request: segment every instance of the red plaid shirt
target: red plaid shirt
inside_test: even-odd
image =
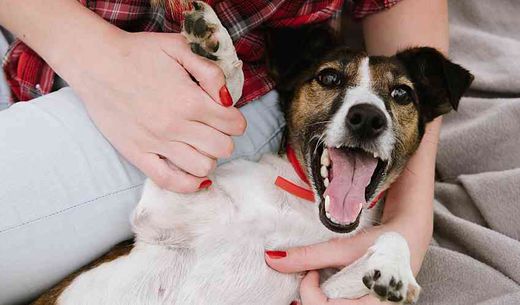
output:
[[[212,6],[233,39],[238,56],[244,63],[243,67],[245,78],[243,93],[239,106],[244,104],[263,95],[272,89],[275,85],[267,73],[267,68],[263,59],[265,47],[263,32],[266,28],[291,27],[315,23],[325,22],[339,15],[345,0],[221,0],[206,0]],[[109,22],[127,31],[134,32],[146,31],[157,32],[180,32],[179,12],[151,8],[149,0],[78,0],[85,6],[96,13]],[[11,46],[5,58],[3,65],[7,80],[12,91],[13,101],[27,101],[52,91],[55,75],[53,71],[38,55],[22,42],[17,40]],[[392,6],[400,0],[347,0],[354,17],[360,18],[372,13]]]

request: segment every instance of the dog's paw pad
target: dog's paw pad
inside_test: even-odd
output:
[[[367,272],[362,279],[363,283],[371,292],[374,295],[383,301],[388,301],[397,303],[408,304],[414,303],[418,298],[420,290],[420,287],[416,284],[414,279],[410,280],[405,277],[401,277],[395,274],[394,275],[389,272],[382,271],[379,269],[374,269]]]
[[[194,1],[192,4],[192,9],[184,13],[183,33],[190,43],[192,47],[192,51],[197,54],[213,60],[217,60],[217,56],[214,54],[218,51],[220,44],[216,34],[219,30],[220,25],[212,9],[208,5],[201,1]]]
[[[216,61],[219,58],[213,54],[210,52],[209,52],[203,47],[198,43],[190,43],[191,48],[192,52],[198,55],[208,58],[208,59]]]

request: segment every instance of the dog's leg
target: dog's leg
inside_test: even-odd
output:
[[[242,89],[244,81],[244,77],[242,69],[242,62],[238,59],[231,37],[216,15],[212,8],[207,4],[201,1],[194,1],[192,10],[186,12],[183,27],[182,33],[190,43],[193,52],[216,62],[223,71],[226,78],[226,85],[235,104],[242,94]]]
[[[210,223],[220,223],[232,212],[233,206],[225,192],[215,183],[210,189],[191,194],[174,193],[161,188],[148,178],[145,184],[141,199],[133,213],[131,220],[137,242],[144,241],[150,244],[163,245],[176,248],[192,248],[192,243],[196,237],[204,234],[211,227]]]
[[[345,268],[328,279],[322,286],[326,295],[331,298],[340,298],[355,299],[363,296],[367,294],[371,294],[377,297],[381,300],[404,304],[413,303],[417,300],[420,292],[420,288],[413,275],[410,264],[410,255],[408,246],[406,241],[400,234],[393,232],[389,232],[380,236],[366,254],[351,265]]]

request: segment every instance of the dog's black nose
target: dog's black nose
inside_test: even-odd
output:
[[[369,138],[373,138],[381,134],[386,129],[387,121],[383,112],[375,106],[370,104],[358,104],[351,107],[347,115],[346,122],[346,126],[352,133],[356,137],[365,139]]]

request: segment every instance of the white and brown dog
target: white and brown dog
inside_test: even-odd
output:
[[[286,140],[311,187],[314,200],[312,204],[275,186],[273,182],[278,175],[297,183],[301,180],[287,159],[267,154],[258,163],[241,160],[234,161],[217,168],[212,178],[214,182],[210,189],[191,194],[177,194],[159,188],[151,181],[146,182],[143,195],[131,218],[135,234],[135,243],[122,244],[97,262],[73,275],[39,298],[34,304],[87,305],[173,304],[182,305],[286,305],[298,297],[299,275],[278,273],[269,268],[264,261],[264,250],[307,245],[354,233],[373,225],[380,216],[381,204],[371,210],[367,206],[394,181],[420,143],[426,123],[456,107],[460,98],[473,79],[470,73],[431,48],[412,48],[391,57],[373,57],[335,45],[325,28],[308,28],[278,31],[271,36],[271,61],[273,75],[277,78],[288,125]],[[411,272],[409,248],[403,237],[397,233],[385,233],[359,260],[328,278],[321,286],[330,298],[358,298],[369,293],[394,303],[411,303],[418,299],[420,288]],[[225,72],[228,87],[235,101],[241,96],[243,74],[230,37],[211,8],[202,2],[195,2],[191,11],[186,14],[183,33],[192,44],[194,52],[214,60]]]

